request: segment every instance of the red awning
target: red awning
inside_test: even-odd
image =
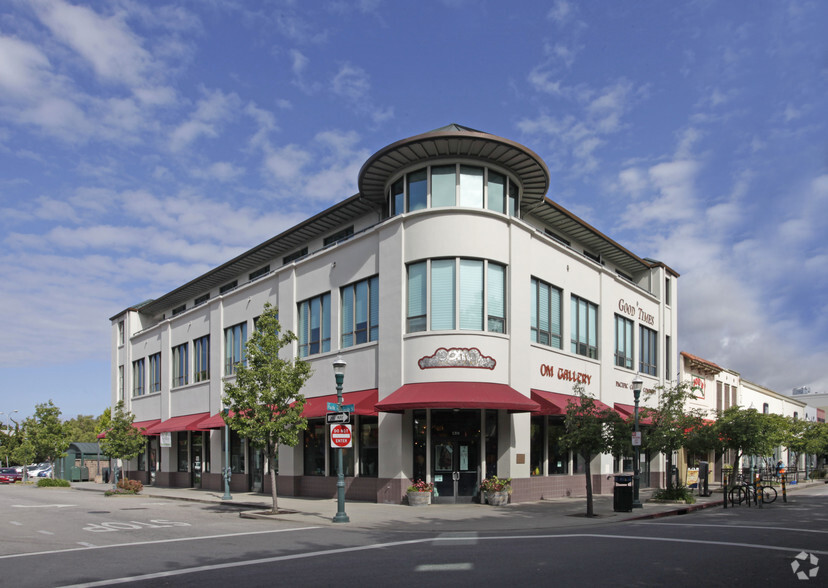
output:
[[[363,416],[376,416],[377,414],[375,407],[378,397],[378,389],[369,389],[360,391],[343,393],[343,404],[348,405],[353,404],[355,408],[353,414]],[[337,403],[337,394],[308,398],[307,397],[303,410],[302,416],[309,419],[314,418],[321,418],[325,416],[328,411],[327,406],[328,402]]]
[[[178,416],[160,422],[152,427],[147,429],[147,434],[158,434],[164,432],[193,431],[209,430],[200,424],[211,416],[209,412],[195,414]]]
[[[428,408],[491,409],[507,410],[513,412],[531,412],[539,408],[537,403],[505,384],[469,382],[437,382],[429,383],[406,384],[376,404],[376,410],[383,412],[402,412],[407,409]]]
[[[204,420],[199,423],[199,427],[205,429],[214,429],[223,428],[225,425],[225,423],[221,412],[211,416]],[[230,411],[230,415],[232,416],[236,413],[234,411]]]
[[[141,433],[144,435],[153,435],[149,431],[150,428],[160,423],[162,419],[155,419],[151,420],[134,422],[131,424],[137,429],[147,429]],[[97,439],[106,439],[106,430],[97,435]]]
[[[535,414],[546,415],[565,415],[567,406],[571,401],[580,406],[580,397],[567,394],[556,393],[534,389],[531,389],[531,398],[539,404],[540,408]],[[594,399],[595,406],[599,410],[607,410],[611,408],[600,400]]]
[[[619,403],[614,403],[614,408],[617,413],[626,420],[627,419],[633,419],[635,407],[631,405]],[[652,425],[652,417],[646,417],[641,416],[641,407],[639,407],[639,423],[645,425]]]

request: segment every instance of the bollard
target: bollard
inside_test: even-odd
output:
[[[787,504],[786,489],[786,474],[782,472],[781,476],[782,484],[782,488],[783,502]]]

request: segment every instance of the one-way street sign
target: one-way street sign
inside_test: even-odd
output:
[[[326,413],[326,422],[329,424],[350,424],[350,413],[344,412],[334,412],[332,413]]]

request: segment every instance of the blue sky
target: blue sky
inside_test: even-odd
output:
[[[160,295],[355,192],[358,170],[369,154],[394,141],[455,122],[521,142],[539,154],[551,168],[551,197],[641,256],[660,259],[679,272],[679,348],[740,372],[742,377],[781,392],[805,384],[815,391],[828,390],[828,251],[824,234],[828,225],[828,43],[828,4],[819,1],[521,2],[446,0],[441,2],[196,0],[175,3],[123,0],[6,0],[0,7],[0,409],[31,415],[35,404],[52,399],[67,417],[102,412],[109,400],[109,317],[137,302]]]

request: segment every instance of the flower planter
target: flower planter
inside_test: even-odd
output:
[[[490,505],[495,506],[502,506],[508,504],[509,496],[508,491],[500,491],[498,492],[485,492],[485,499]]]
[[[410,506],[426,506],[430,504],[431,500],[432,492],[407,492],[408,501]]]

